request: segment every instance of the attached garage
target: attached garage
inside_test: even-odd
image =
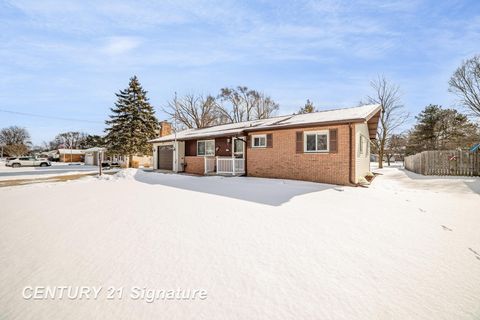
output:
[[[158,156],[157,158],[158,160],[157,168],[163,170],[172,170],[173,168],[173,145],[165,145],[163,146],[158,146],[157,152]]]
[[[154,143],[152,147],[153,155],[153,162],[152,162],[154,170],[167,170],[175,172],[180,172],[184,171],[184,165],[185,143],[182,141],[172,142],[166,142]]]

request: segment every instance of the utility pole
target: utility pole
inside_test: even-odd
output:
[[[173,150],[174,154],[174,166],[173,170],[176,174],[178,171],[178,162],[177,143],[177,120],[178,112],[177,97],[177,93],[175,90],[175,95],[174,99],[175,109],[174,124],[173,128],[174,132],[174,146]]]
[[[97,154],[97,160],[99,168],[99,176],[102,176],[102,169],[103,155],[103,151],[98,151]]]
[[[65,140],[67,143],[69,140],[70,148],[70,163],[72,163],[73,159],[73,149],[72,151],[73,145],[73,138],[72,133],[69,133],[67,138]]]

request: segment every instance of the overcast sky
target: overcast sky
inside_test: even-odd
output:
[[[80,121],[41,118],[0,112],[0,127],[19,125],[28,128],[36,145],[51,139],[59,132],[73,130],[102,135],[105,120],[115,100],[114,93],[126,87],[131,76],[137,75],[157,110],[158,119],[166,118],[160,109],[177,91],[179,95],[187,93],[217,94],[221,87],[243,85],[265,92],[280,104],[280,115],[295,112],[309,98],[320,109],[355,106],[370,92],[369,82],[381,73],[401,87],[402,101],[413,115],[430,103],[454,106],[456,98],[448,92],[448,79],[463,60],[480,53],[480,1],[431,1],[413,0],[377,1],[227,1],[4,1],[0,1],[0,109],[63,118],[86,120]]]

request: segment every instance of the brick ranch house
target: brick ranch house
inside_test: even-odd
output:
[[[370,140],[375,138],[381,107],[377,105],[363,105],[358,107],[323,111],[314,113],[282,116],[266,119],[256,120],[197,129],[188,129],[173,135],[167,123],[161,123],[160,137],[152,140],[154,169],[202,175],[220,174],[225,175],[243,175],[257,177],[292,179],[346,185],[354,185],[370,171]]]

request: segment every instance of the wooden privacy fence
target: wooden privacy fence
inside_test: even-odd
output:
[[[425,175],[443,175],[466,176],[480,176],[480,156],[479,152],[452,150],[454,151],[426,151],[410,156],[405,157],[404,162],[405,169],[417,173]]]

